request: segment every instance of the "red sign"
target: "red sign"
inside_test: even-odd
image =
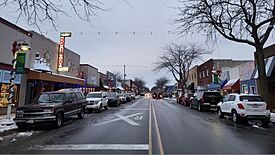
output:
[[[60,42],[59,51],[58,62],[58,66],[59,68],[63,67],[63,61],[64,53],[64,49],[65,37],[60,37]]]

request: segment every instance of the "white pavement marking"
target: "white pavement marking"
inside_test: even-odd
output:
[[[143,116],[135,116],[134,119],[137,120],[142,120]]]
[[[111,120],[99,123],[95,124],[96,125],[102,125],[110,123],[117,121],[122,120],[121,118],[118,118]],[[137,114],[133,114],[126,116],[123,117],[128,118],[133,117],[138,115],[142,115],[144,113],[135,113]]]
[[[131,125],[136,126],[140,125],[139,124],[131,120],[124,116],[119,114],[114,114],[122,120],[130,124]]]
[[[149,149],[148,144],[64,144],[60,145],[35,145],[27,149],[30,150],[50,150],[54,151],[59,150],[96,150],[135,150],[146,151]]]
[[[156,115],[155,111],[154,104],[152,104],[152,111],[155,123],[156,131],[157,131],[157,135],[159,147],[159,153],[160,155],[164,155],[165,153],[164,154],[163,144],[161,139],[160,132],[158,124]]]

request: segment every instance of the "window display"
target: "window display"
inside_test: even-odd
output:
[[[7,84],[0,84],[1,88],[0,97],[0,107],[7,107],[8,102],[9,90],[9,86],[11,85]],[[12,103],[15,103],[11,105],[13,106],[17,106],[18,102],[19,88],[18,84],[17,86],[16,84],[14,87],[14,93],[15,91],[14,98],[14,102]]]

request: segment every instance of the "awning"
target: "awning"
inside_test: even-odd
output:
[[[223,80],[219,83],[221,84],[217,84],[213,82],[208,85],[207,89],[210,90],[216,90],[221,88],[222,89],[227,82],[227,79]]]
[[[271,56],[273,57],[266,58],[265,61],[265,65],[266,75],[267,77],[271,76],[273,69],[274,71],[275,61],[275,56]],[[252,75],[252,80],[253,78],[256,79],[258,78],[258,67],[255,67],[255,68]]]
[[[47,73],[45,73],[33,70],[29,70],[28,75],[28,79],[33,80],[39,80],[48,81],[64,83],[72,84],[85,85],[85,80],[80,78],[73,77],[59,74],[51,73],[53,74]]]
[[[239,90],[240,88],[240,79],[232,79],[228,81],[223,88],[223,89],[227,90],[231,90],[231,89],[235,90]]]
[[[120,90],[123,91],[126,90],[122,87],[116,87]]]

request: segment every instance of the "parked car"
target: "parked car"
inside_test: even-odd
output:
[[[119,96],[120,102],[121,104],[126,103],[126,98],[124,93],[120,93]]]
[[[117,92],[108,92],[107,95],[108,102],[108,106],[117,106],[117,108],[120,104],[120,101],[119,96]]]
[[[200,111],[206,110],[208,111],[212,108],[217,108],[218,103],[222,100],[222,97],[220,93],[216,91],[200,91],[196,93],[195,92],[194,97],[190,97],[191,101],[192,99],[190,106],[191,108],[195,108],[199,110]]]
[[[182,93],[178,93],[180,94],[177,96],[177,104],[182,104],[183,102],[184,95]]]
[[[267,105],[261,96],[257,95],[247,94],[228,94],[228,95],[224,97],[223,101],[218,104],[218,109],[217,109],[219,117],[222,118],[226,115],[231,115],[234,122],[238,124],[241,120],[245,120],[252,119],[261,120],[264,126],[268,125],[270,121],[270,117],[271,115],[270,110],[267,109]]]
[[[132,99],[129,93],[125,93],[126,100],[127,102],[131,102],[132,100]]]
[[[132,100],[135,100],[136,98],[136,94],[134,93],[129,93]]]
[[[87,103],[87,109],[92,110],[96,110],[101,113],[103,106],[106,111],[108,109],[108,105],[107,102],[108,104],[107,93],[105,92],[92,92],[86,95]]]
[[[192,96],[194,99],[194,93],[187,93],[189,94],[185,94],[183,98],[182,102],[184,106],[188,106],[189,107],[190,106],[191,98]]]
[[[65,118],[75,115],[77,115],[79,119],[82,119],[84,116],[87,103],[86,99],[82,92],[78,91],[68,90],[63,90],[61,91],[45,92],[36,97],[33,103],[25,105],[25,106],[17,108],[16,113],[14,120],[19,129],[31,124],[47,123],[51,123],[57,128],[61,127],[64,122]]]

